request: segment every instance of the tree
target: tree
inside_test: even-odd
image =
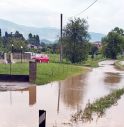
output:
[[[116,59],[118,54],[120,53],[121,54],[123,49],[124,41],[123,30],[116,27],[115,29],[108,33],[108,35],[102,39],[103,47],[103,52],[104,54],[107,58]]]
[[[3,40],[1,36],[0,38],[0,52],[3,52],[4,50]]]
[[[20,31],[16,31],[14,35],[13,33],[13,37],[17,38],[24,39],[23,35],[18,32]]]
[[[8,35],[8,32],[5,32],[5,36],[7,39]]]
[[[40,40],[39,35],[32,35],[31,32],[28,36],[28,42],[33,45],[38,46],[40,46]]]
[[[75,18],[74,20],[70,20],[67,24],[63,32],[63,50],[64,50],[63,52],[65,57],[73,63],[75,63],[83,61],[87,59],[88,55],[88,43],[87,43],[89,39],[88,29],[88,25],[86,20],[84,19],[77,18],[77,19]]]
[[[98,47],[96,45],[92,45],[91,50],[91,57],[93,60],[94,56],[95,55],[98,53]]]
[[[111,31],[117,33],[121,35],[124,35],[124,30],[118,27],[116,27]]]
[[[13,48],[13,52],[19,52],[20,53],[22,49],[21,50],[21,45],[23,47],[23,51],[26,51],[27,46],[27,42],[26,41],[19,38],[12,38],[8,40],[10,41],[9,42],[7,46],[8,51],[11,51],[12,49],[12,43],[14,45]]]
[[[118,27],[115,27],[113,31],[112,29],[112,31],[119,34],[120,35],[121,35],[123,41],[124,37],[124,30]],[[121,51],[123,54],[124,50],[124,42],[121,42]]]
[[[32,34],[30,33],[28,36],[29,40],[30,39],[32,38]]]
[[[35,37],[36,43],[35,41],[37,47],[38,46],[40,45],[40,40],[39,35],[36,35]]]
[[[2,35],[1,29],[0,28],[0,38]]]

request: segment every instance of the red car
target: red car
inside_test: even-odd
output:
[[[41,56],[43,55],[39,56],[36,56],[31,59],[33,59],[37,62],[44,63],[49,63],[49,57],[47,55]]]

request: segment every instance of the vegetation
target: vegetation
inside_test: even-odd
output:
[[[20,48],[22,47],[24,52],[25,51],[40,52],[40,54],[42,50],[41,49],[42,45],[40,43],[40,39],[38,35],[33,35],[30,33],[28,37],[28,39],[25,39],[23,35],[24,34],[19,33],[19,31],[17,31],[14,33],[10,32],[12,33],[5,32],[5,35],[3,36],[2,37],[1,30],[0,28],[0,52],[12,52],[13,49],[13,52],[21,52],[22,49]],[[43,45],[43,51],[44,49],[46,45]],[[29,45],[30,43],[30,47]]]
[[[88,30],[88,25],[86,20],[78,18],[79,19],[70,20],[70,21],[66,26],[63,33],[63,50],[65,51],[63,51],[65,58],[69,60],[70,61],[72,62],[70,63],[76,63],[86,60],[88,56],[88,41],[89,37]]]
[[[76,75],[81,73],[86,72],[86,68],[84,68],[80,66],[71,65],[65,64],[58,64],[60,63],[56,64],[52,63],[48,65],[47,64],[43,64],[42,66],[42,64],[38,64],[38,69],[39,67],[37,74],[37,78],[36,83],[39,84],[43,84],[53,81],[63,80],[68,77],[71,76]]]
[[[33,35],[30,33],[28,37],[28,42],[33,45],[38,46],[40,46],[40,39],[38,35]]]
[[[115,66],[119,69],[122,70],[124,70],[124,64],[123,66],[120,62],[122,61],[119,60],[115,62]]]
[[[87,60],[88,61],[84,61],[83,66],[94,67],[98,67],[98,63],[101,61],[105,60],[105,58],[102,58],[104,57],[100,54],[101,55],[96,55],[96,57],[92,59],[90,55]]]
[[[95,45],[91,45],[91,51],[90,49],[91,53],[91,58],[94,59],[95,55],[99,54],[98,53],[98,47]]]
[[[117,27],[115,29],[108,33],[108,35],[102,39],[103,45],[103,49],[102,47],[103,53],[107,58],[116,59],[117,57],[117,55],[122,54],[124,47],[124,31],[121,29]]]
[[[95,58],[92,58],[92,55],[88,55],[88,56],[87,60],[82,62],[76,63],[74,65],[84,66],[91,67],[98,67],[98,63],[101,61],[105,60],[107,59],[103,57],[102,54],[98,54],[93,57]],[[50,60],[50,62],[55,63],[59,63],[60,59],[60,54],[49,54]],[[71,64],[71,62],[66,60],[64,57],[63,62],[63,63],[67,64]]]
[[[5,34],[5,36],[1,37],[2,39],[3,48],[5,48],[1,51],[6,52],[21,52],[22,48],[21,50],[21,46],[23,49],[23,51],[25,51],[27,46],[27,43],[25,39],[22,34],[20,34],[17,30],[13,35],[12,31],[9,35],[6,31]]]
[[[36,84],[44,84],[48,83],[52,81],[62,80],[70,76],[71,76],[82,73],[86,71],[86,69],[80,66],[70,65],[66,64],[52,63],[47,64],[43,63],[45,64],[38,64],[37,67],[37,75]],[[29,72],[29,68],[28,70],[29,66],[28,63],[15,63],[17,64],[12,64],[11,67],[11,74],[28,74]],[[10,74],[10,64],[0,64],[0,74]]]
[[[71,121],[76,122],[81,120],[81,121],[85,122],[93,120],[93,118],[94,112],[98,117],[98,118],[103,116],[106,110],[107,109],[111,107],[113,105],[117,104],[117,102],[124,93],[124,88],[120,89],[114,91],[108,95],[100,98],[100,99],[97,100],[93,103],[91,104],[89,101],[85,108],[83,112],[82,110],[73,115]]]
[[[102,46],[99,46],[96,44],[89,43],[88,24],[86,20],[84,19],[76,18],[78,19],[70,20],[67,24],[64,30],[63,31],[63,37],[62,41],[63,47],[63,56],[64,54],[63,61],[65,63],[77,63],[75,64],[86,63],[83,65],[96,66],[97,66],[97,64],[100,60],[97,56],[97,54],[103,54],[101,55],[107,58],[116,59],[119,55],[123,55],[124,49],[124,30],[120,28],[117,27],[110,31],[107,36],[102,39]],[[4,52],[26,52],[24,51],[31,52],[42,53],[42,52],[54,56],[60,53],[60,43],[57,39],[55,44],[45,44],[44,42],[40,42],[40,38],[38,35],[34,35],[31,33],[29,34],[28,39],[25,39],[22,34],[17,31],[14,33],[7,33],[6,31],[4,36],[2,36],[1,29],[0,30],[0,55],[4,56],[3,55]],[[52,59],[51,61],[59,62],[59,58],[54,57],[55,60]],[[91,59],[88,57],[90,55]],[[103,60],[102,56],[101,60]]]

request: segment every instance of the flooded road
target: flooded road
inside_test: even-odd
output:
[[[117,106],[113,106],[105,112],[105,115],[101,118],[97,120],[95,119],[89,123],[79,123],[76,125],[71,125],[67,123],[70,123],[71,115],[78,111],[79,110],[84,108],[89,100],[92,102],[96,99],[108,94],[113,90],[115,89],[124,87],[124,71],[117,70],[112,64],[115,63],[112,61],[104,61],[100,63],[100,67],[92,69],[91,71],[84,75],[82,75],[70,78],[64,81],[56,82],[51,83],[43,86],[37,86],[33,85],[25,88],[12,91],[10,85],[9,90],[10,91],[1,91],[0,94],[0,127],[38,127],[38,121],[39,109],[43,109],[46,110],[47,114],[47,126],[45,127],[71,127],[69,126],[78,127],[83,127],[81,126],[88,127],[124,127],[123,116],[124,118],[124,96],[118,101],[118,105]],[[3,86],[4,83],[0,83]],[[6,83],[5,86],[7,86]]]

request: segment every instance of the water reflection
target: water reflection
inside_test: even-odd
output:
[[[124,87],[124,72],[119,70],[115,69],[113,65],[113,61],[105,61],[100,63],[101,67],[96,68],[92,69],[92,71],[87,73],[86,75],[82,75],[70,78],[64,81],[58,82],[49,83],[49,84],[41,86],[31,86],[24,89],[20,89],[16,90],[9,87],[11,91],[0,92],[0,115],[1,113],[0,118],[1,122],[0,123],[0,127],[38,127],[38,110],[42,109],[46,110],[47,114],[47,127],[53,127],[54,125],[58,127],[70,127],[70,124],[64,125],[62,124],[64,123],[68,123],[72,114],[76,112],[77,112],[77,107],[79,107],[83,110],[88,102],[89,99],[91,103],[97,99],[110,93],[111,90],[117,88]],[[123,121],[124,113],[124,98],[123,96],[123,101],[119,102],[115,109],[107,112],[105,117],[101,118],[96,124],[96,121],[94,120],[90,123],[76,125],[74,126],[81,127],[83,126],[88,127],[107,127],[105,126],[114,127],[115,127],[119,121],[119,127],[123,127],[124,125]],[[4,85],[0,82],[0,86]],[[115,110],[117,107],[117,111]],[[14,83],[13,88],[15,84]]]
[[[32,85],[32,86],[27,87],[29,88],[21,89],[14,90],[17,91],[19,92],[19,91],[23,94],[24,91],[27,91],[29,95],[29,101],[28,101],[30,106],[34,105],[36,102],[36,85]],[[12,94],[12,91],[11,92]]]
[[[112,84],[111,85],[119,83],[121,80],[121,75],[120,77],[119,73],[106,73],[104,81],[106,83]]]
[[[73,109],[77,108],[77,106],[81,104],[83,99],[83,95],[85,91],[84,92],[85,81],[86,75],[84,76],[80,75],[80,76],[73,77],[66,80],[62,82],[61,83],[61,91],[60,95],[63,102],[67,107],[71,107]]]
[[[31,86],[28,88],[29,94],[29,105],[34,105],[36,102],[36,86]]]
[[[28,91],[29,99],[28,99],[29,105],[31,106],[34,105],[36,103],[36,85],[29,86],[28,88],[23,88],[23,89],[19,87],[14,88],[14,90],[11,90],[11,91],[7,91],[8,88],[10,89],[10,86],[8,88],[6,87],[6,92],[4,91],[4,92],[6,94],[6,93],[9,93],[9,100],[10,100],[10,104],[13,104],[13,101],[15,99],[15,96],[12,95],[15,94],[15,92],[18,92],[19,93],[20,92],[20,94],[22,94],[23,95],[24,92],[26,92],[27,93]],[[13,87],[13,86],[11,86],[11,89],[13,89],[12,87]],[[2,91],[1,92],[2,92],[1,94],[3,93]],[[15,87],[15,86],[14,86]],[[5,88],[4,88],[5,89]]]
[[[58,92],[58,104],[57,109],[57,113],[59,113],[60,103],[60,96],[61,90],[60,92],[61,88],[61,82],[59,82],[59,83],[58,87],[59,85]]]
[[[0,122],[0,127],[29,127],[27,126],[33,127],[38,126],[38,111],[36,107],[36,86],[31,86],[31,87],[23,89],[19,89],[12,91],[0,92]]]

